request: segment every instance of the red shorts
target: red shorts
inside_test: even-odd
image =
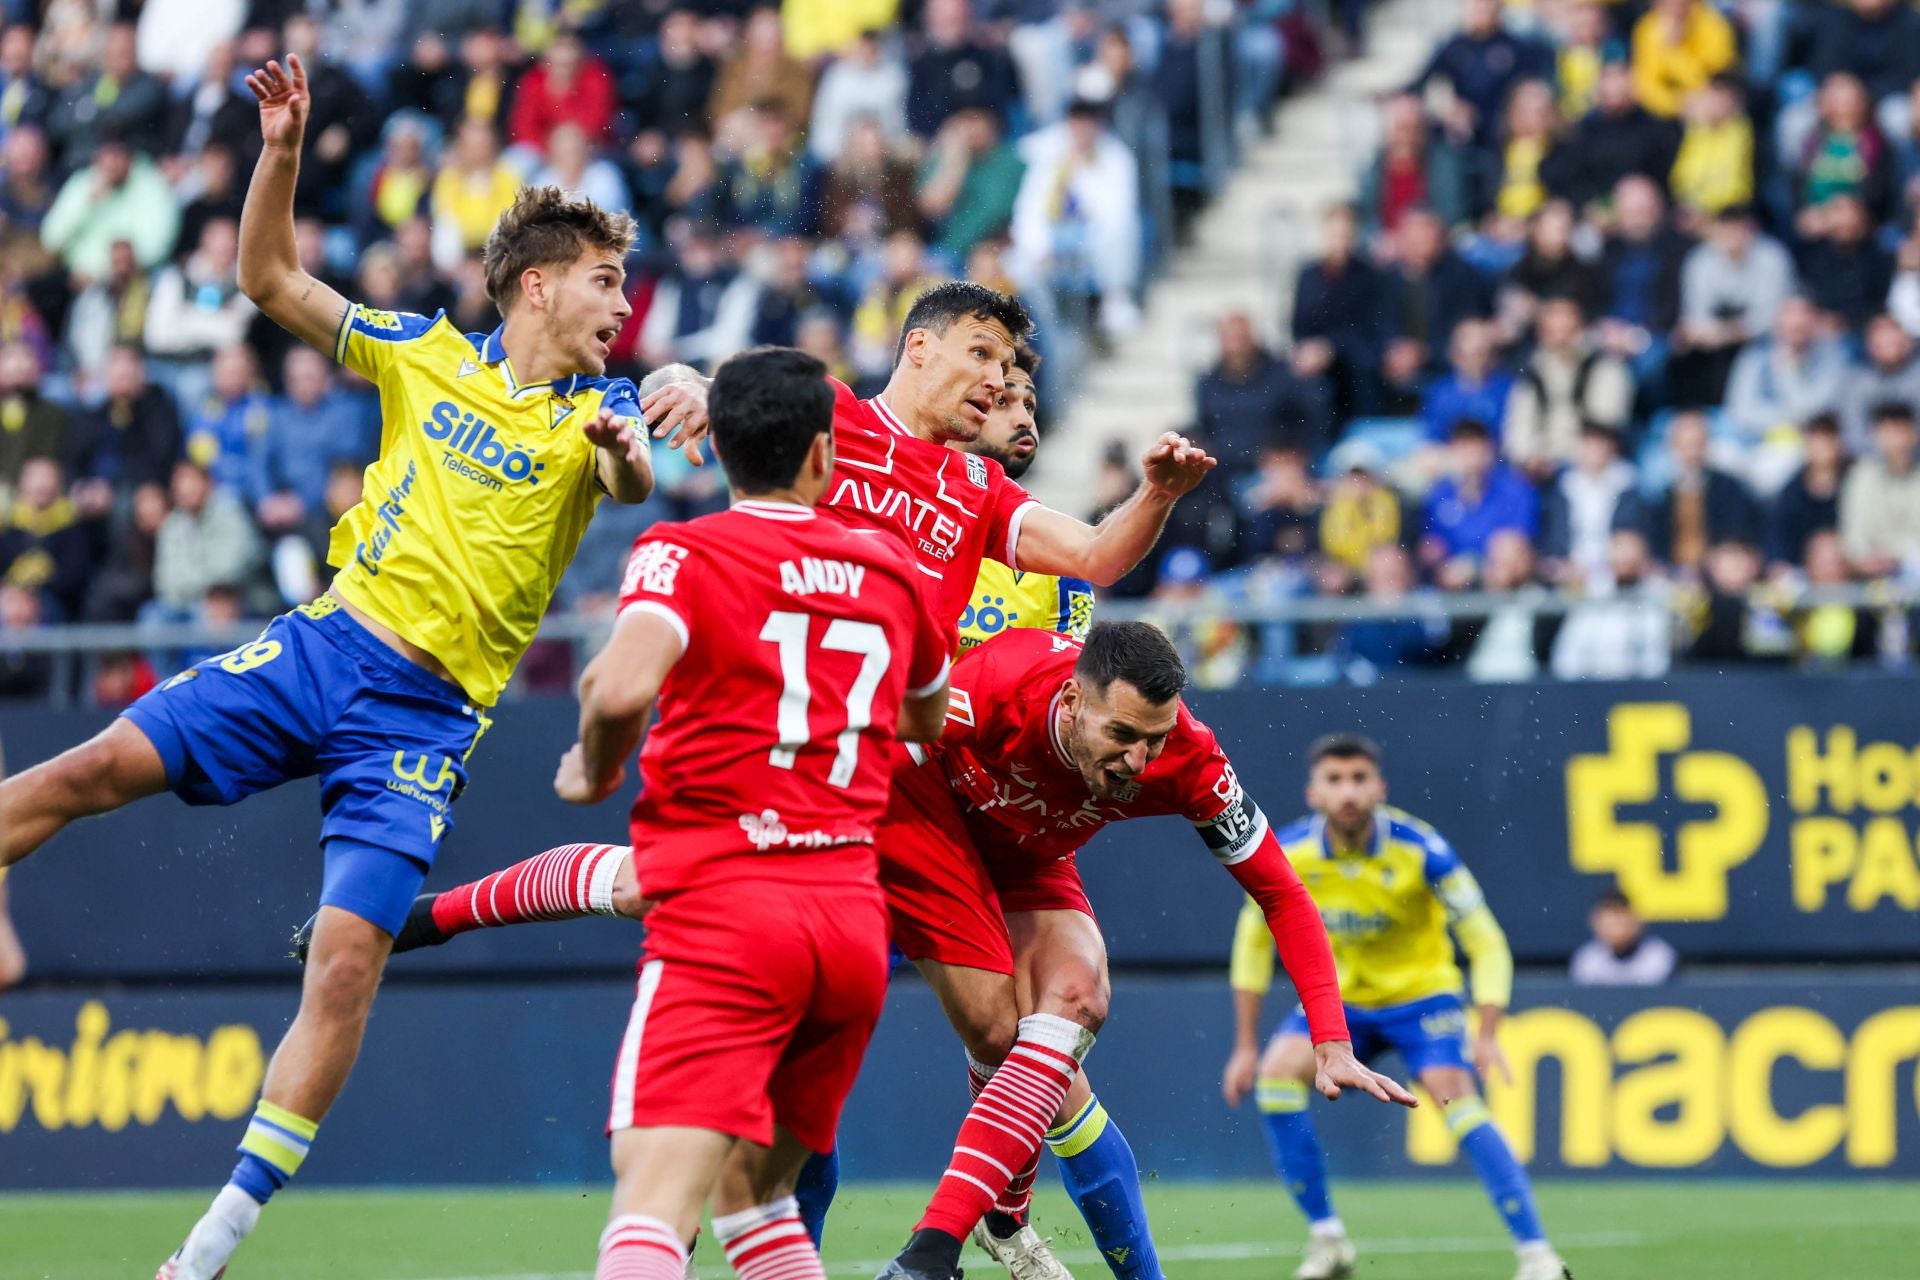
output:
[[[763,1146],[771,1143],[777,1123],[812,1151],[832,1150],[840,1116],[884,1004],[888,971],[886,916],[881,893],[869,887],[808,887],[740,882],[673,894],[650,912],[637,994],[614,1073],[609,1129],[684,1126],[719,1131]]]
[[[881,881],[897,947],[909,958],[1012,975],[1015,965],[1004,914],[1019,911],[1072,910],[1094,916],[1071,855],[1044,863],[1016,846],[998,845],[967,818],[938,765],[925,764],[895,774],[889,808],[876,837]]]

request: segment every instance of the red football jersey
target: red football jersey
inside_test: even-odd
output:
[[[996,853],[1028,852],[1041,861],[1072,854],[1107,823],[1151,815],[1180,815],[1195,825],[1216,857],[1231,865],[1245,858],[1267,835],[1267,820],[1242,792],[1232,767],[1212,731],[1181,705],[1176,728],[1161,753],[1118,800],[1095,803],[1080,772],[1069,761],[1055,731],[1059,698],[1083,647],[1078,641],[1053,632],[1023,629],[1006,631],[967,653],[953,668],[948,721],[942,737],[926,749],[967,809],[967,822],[976,840]]]
[[[660,691],[658,717],[639,754],[642,790],[630,814],[637,870],[650,895],[741,876],[815,883],[876,878],[871,839],[885,808],[902,697],[930,693],[945,679],[954,628],[928,609],[913,562],[895,539],[865,536],[792,504],[743,501],[728,511],[683,523],[657,523],[637,540],[624,577],[621,612],[647,611],[666,619],[680,635],[684,650]]]
[[[878,397],[861,402],[846,385],[834,381],[836,396],[834,424],[835,468],[828,495],[820,505],[852,526],[895,530],[906,538],[938,616],[952,628],[968,606],[983,558],[991,558],[1017,569],[1015,555],[1021,522],[1038,503],[1018,484],[1007,477],[999,463],[916,437]]]

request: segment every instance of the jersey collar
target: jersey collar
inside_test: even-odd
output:
[[[547,382],[522,384],[517,381],[504,348],[503,338],[505,326],[504,320],[480,343],[479,356],[481,363],[498,366],[508,398],[517,399],[531,393],[550,390],[553,394],[571,398],[591,376],[578,373]]]
[[[814,509],[803,504],[751,499],[743,499],[732,504],[731,510],[764,519],[789,522],[811,520],[817,515]]]
[[[882,422],[896,435],[911,435],[901,421],[886,403],[881,396],[876,395],[867,402],[873,409]]]

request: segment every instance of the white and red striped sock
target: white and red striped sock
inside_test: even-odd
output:
[[[962,1240],[1036,1155],[1094,1038],[1092,1032],[1065,1018],[1037,1013],[1021,1019],[1015,1045],[976,1099],[961,1128],[952,1159],[917,1229],[935,1229]]]
[[[600,1238],[595,1280],[684,1280],[688,1251],[671,1227],[658,1219],[643,1215],[631,1214],[614,1217]]]
[[[629,846],[601,844],[572,844],[551,849],[480,879],[438,894],[432,906],[434,925],[448,937],[475,929],[585,917],[589,915],[616,915],[612,896],[616,876],[633,852]]]
[[[790,1196],[773,1203],[712,1219],[714,1232],[739,1280],[825,1280],[824,1267],[801,1219],[797,1200]]]
[[[1037,1149],[1032,1159],[1009,1183],[1005,1192],[997,1198],[992,1208],[995,1212],[1004,1213],[1024,1223],[1030,1209],[1033,1184],[1037,1176],[1040,1155]],[[994,1074],[995,1069],[967,1054],[969,1095],[977,1101]]]

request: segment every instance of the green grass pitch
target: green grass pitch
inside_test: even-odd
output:
[[[1540,1187],[1543,1215],[1579,1280],[1816,1280],[1908,1280],[1920,1272],[1920,1184],[1895,1182],[1677,1181],[1549,1182]],[[274,1204],[228,1274],[236,1280],[587,1280],[607,1198],[604,1189],[304,1191],[296,1187]],[[141,1280],[174,1246],[206,1201],[202,1193],[99,1195],[8,1194],[0,1198],[0,1275],[13,1280]],[[1507,1280],[1512,1254],[1476,1184],[1464,1182],[1351,1182],[1336,1186],[1339,1206],[1362,1251],[1359,1275],[1367,1280]],[[1293,1208],[1272,1183],[1153,1184],[1149,1201],[1167,1273],[1174,1280],[1278,1280],[1291,1274],[1304,1230]],[[868,1276],[902,1239],[926,1194],[924,1187],[871,1184],[845,1187],[828,1229],[827,1259],[832,1276]],[[1082,1280],[1105,1277],[1071,1204],[1055,1189],[1041,1194],[1036,1220]],[[1001,1272],[970,1247],[969,1274],[989,1280]],[[699,1257],[704,1277],[730,1275],[704,1243]]]

